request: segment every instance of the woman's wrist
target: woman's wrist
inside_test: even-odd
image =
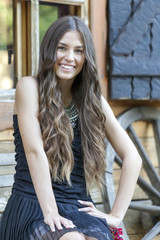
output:
[[[48,205],[44,205],[46,206],[42,209],[43,215],[44,217],[48,215],[52,215],[53,214],[58,215],[59,213],[58,214],[58,210],[57,206],[52,206],[52,207]]]
[[[122,221],[122,219],[118,216],[114,214],[110,213],[111,214],[105,214],[105,217],[107,222],[109,226],[113,228],[117,228],[120,224]]]
[[[117,212],[112,209],[110,213],[110,214],[118,220],[120,221],[118,222],[122,222],[123,218],[123,216],[124,216],[122,212],[121,213]]]

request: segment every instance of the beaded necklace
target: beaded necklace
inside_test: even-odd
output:
[[[75,104],[73,100],[70,105],[67,107],[65,107],[65,110],[68,115],[70,120],[73,127],[75,127],[75,123],[78,118],[78,112]]]

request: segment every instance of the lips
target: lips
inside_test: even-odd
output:
[[[74,70],[75,68],[75,66],[66,64],[59,64],[60,66],[61,67],[66,70]]]

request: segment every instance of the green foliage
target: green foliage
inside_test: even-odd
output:
[[[13,8],[12,3],[6,4],[6,2],[4,1],[0,1],[0,26],[1,24],[0,31],[0,50],[5,50],[7,49],[7,45],[12,44],[13,44]],[[58,19],[58,7],[56,6],[39,4],[39,12],[40,38],[40,43],[45,33],[48,28],[54,21]]]
[[[13,12],[12,3],[7,2],[6,4],[5,1],[0,1],[0,34],[0,50],[5,50],[7,49],[7,45],[12,44],[13,44]]]
[[[39,7],[39,22],[40,30],[39,28],[40,34],[40,42],[41,42],[46,31],[51,24],[58,19],[58,7],[50,5],[44,5],[40,4]]]

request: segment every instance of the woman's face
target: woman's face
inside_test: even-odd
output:
[[[56,55],[55,71],[57,76],[60,80],[74,80],[74,79],[80,72],[81,71],[84,64],[85,59],[84,48],[84,44],[82,40],[81,35],[78,31],[69,31],[63,35],[58,44]]]

